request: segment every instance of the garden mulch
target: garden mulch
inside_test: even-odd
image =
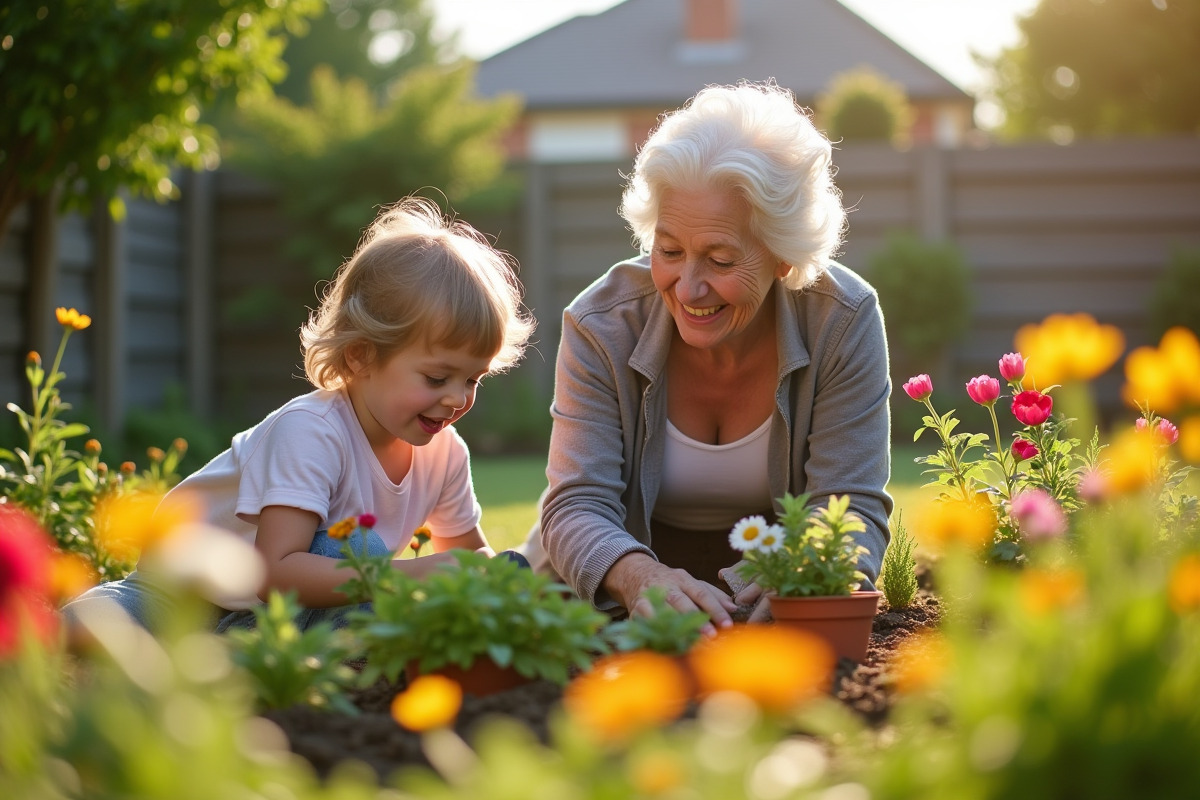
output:
[[[402,766],[429,765],[421,750],[419,736],[400,727],[388,712],[396,688],[382,680],[371,687],[353,691],[350,697],[361,713],[356,716],[301,706],[265,712],[263,716],[277,724],[286,736],[292,751],[308,760],[319,775],[325,776],[343,759],[353,759],[368,765],[384,781]],[[885,724],[893,699],[889,678],[889,660],[899,643],[919,630],[936,625],[942,613],[938,598],[928,588],[921,588],[912,606],[894,611],[884,606],[876,616],[866,658],[860,664],[844,658],[838,664],[832,693],[873,727]],[[488,716],[501,715],[521,721],[542,741],[548,740],[547,717],[561,703],[563,688],[544,680],[482,698],[466,695],[455,728],[469,743],[478,724]]]

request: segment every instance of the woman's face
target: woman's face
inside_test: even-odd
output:
[[[739,336],[754,328],[765,299],[777,279],[786,275],[790,268],[774,256],[750,232],[749,205],[733,191],[721,189],[687,190],[668,189],[663,192],[651,256],[651,269],[654,282],[672,316],[685,343],[703,349],[736,342]]]

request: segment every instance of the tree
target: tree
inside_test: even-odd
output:
[[[326,0],[324,13],[312,20],[306,35],[289,41],[282,57],[288,67],[288,75],[275,88],[275,93],[298,104],[310,102],[309,90],[311,73],[320,64],[328,65],[340,78],[357,77],[373,91],[385,91],[391,81],[413,68],[446,60],[450,41],[439,45],[432,36],[434,20],[425,0]]]
[[[907,137],[912,123],[913,113],[903,86],[866,66],[835,75],[826,91],[817,97],[816,116],[818,123],[833,141],[870,141],[901,142]]]
[[[200,122],[202,108],[221,90],[258,93],[283,77],[282,53],[287,33],[303,33],[306,18],[321,10],[321,0],[61,0],[42,3],[25,0],[0,7],[0,162],[0,237],[12,213],[25,201],[61,186],[64,207],[86,207],[94,197],[115,197],[119,186],[164,201],[179,192],[170,177],[171,167],[212,168],[219,162],[217,136],[211,127]],[[118,216],[123,210],[118,198],[109,204]]]
[[[1200,3],[1195,0],[1042,0],[1032,13],[1018,22],[1024,41],[983,64],[992,72],[995,95],[1007,118],[998,132],[1013,137],[1046,136],[1065,142],[1076,136],[1097,136],[1200,133],[1200,72],[1194,63],[1200,48]]]
[[[327,65],[316,68],[311,77],[312,106],[300,106],[276,96],[242,109],[243,124],[250,135],[236,140],[230,161],[266,179],[279,189],[283,210],[297,223],[288,250],[313,265],[314,274],[326,278],[348,255],[379,208],[412,193],[422,193],[439,202],[459,202],[493,186],[506,161],[500,139],[515,120],[520,108],[515,96],[486,101],[473,96],[474,67],[469,61],[448,65],[431,65],[411,70],[394,83],[386,96],[380,99],[358,77],[341,81]]]

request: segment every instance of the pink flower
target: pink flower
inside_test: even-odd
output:
[[[1023,356],[1019,353],[1008,353],[999,359],[999,369],[1000,373],[1005,380],[1009,382],[1015,382],[1020,380],[1024,377],[1026,369],[1025,360]]]
[[[1024,538],[1031,540],[1053,538],[1061,535],[1067,531],[1067,521],[1065,513],[1056,501],[1044,490],[1035,488],[1022,491],[1013,496],[1010,506],[1010,512]]]
[[[378,519],[372,513],[364,513],[358,517],[358,525],[365,529],[370,529],[374,527]]]
[[[1148,430],[1149,424],[1148,420],[1144,417],[1139,417],[1135,422],[1135,430],[1140,433],[1146,432]]]
[[[1024,439],[1018,438],[1013,443],[1011,449],[1015,457],[1020,461],[1028,460],[1038,455],[1039,451],[1037,447],[1034,443]]]
[[[903,384],[904,391],[914,400],[919,402],[925,400],[931,395],[933,390],[931,378],[928,374],[920,374],[911,378]]]
[[[1104,499],[1109,492],[1108,480],[1100,470],[1092,468],[1084,472],[1078,483],[1077,492],[1080,498],[1089,503],[1094,503]]]
[[[1178,428],[1166,418],[1161,418],[1156,427],[1156,431],[1163,441],[1168,445],[1174,444],[1178,440],[1179,434]]]
[[[1027,390],[1019,393],[1013,398],[1011,409],[1016,419],[1024,425],[1035,426],[1042,424],[1049,418],[1053,405],[1052,397],[1033,390]]]
[[[987,375],[981,375],[971,379],[966,385],[967,393],[973,401],[981,405],[990,406],[995,403],[999,396],[1000,388],[999,381]]]

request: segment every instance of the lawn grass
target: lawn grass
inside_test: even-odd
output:
[[[537,516],[537,501],[546,484],[545,471],[546,459],[541,455],[472,457],[472,467],[475,490],[483,509],[482,529],[495,550],[509,549],[523,542]],[[888,488],[896,503],[896,510],[903,513],[906,526],[911,531],[920,509],[931,495],[929,490],[919,488],[925,482],[921,472],[923,466],[915,463],[914,458],[928,451],[912,444],[893,447],[893,479]]]

